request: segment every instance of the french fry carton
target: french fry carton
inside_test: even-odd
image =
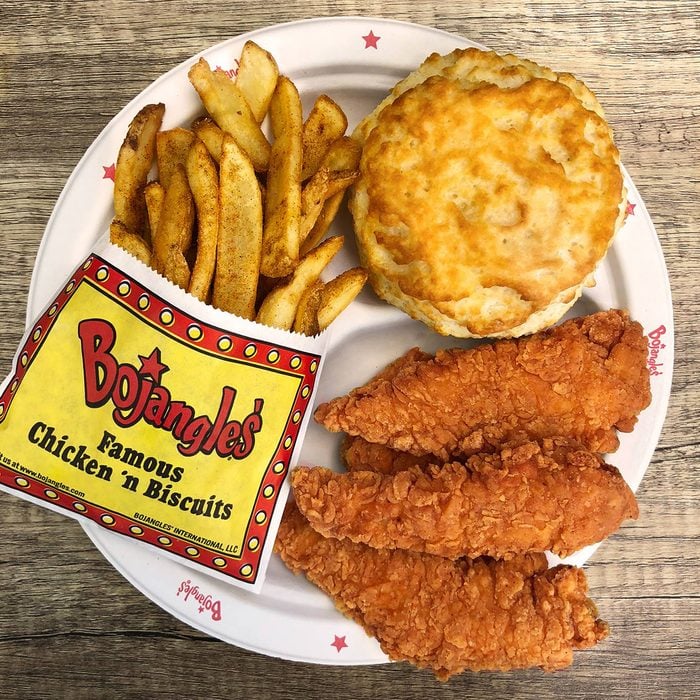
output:
[[[79,266],[39,317],[28,327],[18,349],[11,374],[0,387],[0,489],[69,516],[90,521],[253,592],[259,592],[289,489],[285,477],[300,450],[324,356],[326,335],[310,338],[243,320],[202,303],[103,239]]]

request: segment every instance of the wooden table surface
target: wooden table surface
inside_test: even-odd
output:
[[[26,297],[37,248],[56,199],[79,158],[115,113],[159,75],[216,42],[268,24],[314,16],[367,15],[408,20],[458,33],[503,52],[512,51],[583,78],[595,90],[607,111],[623,160],[646,203],[661,241],[673,289],[676,330],[676,362],[670,407],[660,442],[639,492],[641,519],[624,527],[598,550],[587,569],[592,595],[613,630],[610,638],[593,651],[579,653],[572,668],[559,673],[464,674],[445,685],[403,663],[366,667],[329,667],[287,662],[228,646],[180,623],[132,588],[101,556],[76,522],[0,493],[0,697],[139,698],[165,697],[354,698],[511,698],[688,698],[700,696],[700,625],[698,411],[698,231],[700,211],[700,6],[695,0],[632,2],[483,1],[442,3],[393,0],[378,2],[267,0],[263,2],[37,2],[1,0],[0,15],[0,374],[6,375],[24,327]]]

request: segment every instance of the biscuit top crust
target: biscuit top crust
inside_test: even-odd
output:
[[[362,143],[376,123],[377,118],[385,107],[397,99],[400,95],[431,77],[437,75],[462,82],[464,87],[468,83],[487,82],[506,88],[514,88],[534,78],[541,78],[566,84],[586,108],[605,118],[603,109],[595,96],[585,84],[569,73],[556,73],[548,68],[511,54],[500,55],[493,51],[485,51],[475,48],[457,49],[446,55],[434,53],[428,56],[418,68],[396,84],[384,100],[364,119],[356,126],[353,137]]]
[[[462,80],[435,75],[401,93],[382,109],[365,141],[361,165],[361,178],[355,189],[353,206],[361,255],[372,272],[390,280],[406,295],[432,303],[438,310],[483,336],[517,325],[589,275],[605,253],[615,233],[623,190],[618,154],[608,126],[597,112],[589,110],[564,82],[545,77],[522,80],[523,65],[501,66],[498,70],[513,73],[512,88],[480,81]],[[579,92],[578,81],[571,83]]]

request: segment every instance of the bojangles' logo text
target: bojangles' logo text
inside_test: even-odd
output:
[[[206,594],[199,589],[198,585],[193,585],[190,578],[182,581],[176,594],[179,597],[181,593],[185,602],[192,597],[198,606],[198,610],[200,614],[207,612],[211,614],[212,620],[217,621],[222,620],[221,601],[217,599],[213,599],[210,594]]]
[[[666,326],[662,325],[648,333],[649,343],[649,355],[647,363],[649,370],[651,376],[657,376],[663,374],[662,369],[663,363],[659,362],[660,356],[660,352],[666,347],[661,338],[667,332]]]
[[[139,355],[140,367],[118,361],[111,352],[116,340],[116,329],[104,319],[87,319],[79,323],[78,330],[81,346],[86,406],[94,408],[103,406],[111,400],[114,406],[112,414],[114,422],[121,427],[129,427],[141,420],[157,428],[170,432],[178,441],[177,449],[183,456],[191,456],[198,453],[211,454],[215,451],[220,457],[246,458],[255,446],[255,436],[263,426],[262,411],[264,402],[262,398],[255,398],[253,410],[242,421],[228,419],[236,398],[236,388],[223,386],[218,409],[214,420],[206,415],[196,415],[194,408],[183,401],[173,400],[168,389],[160,383],[162,375],[170,369],[162,363],[160,349],[155,347],[148,356]]]

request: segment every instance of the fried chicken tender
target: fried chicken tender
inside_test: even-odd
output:
[[[347,436],[341,447],[341,458],[348,471],[374,471],[386,474],[394,474],[414,466],[418,466],[423,469],[440,461],[436,456],[430,455],[417,456],[409,453],[397,451],[384,445],[369,442],[358,436]]]
[[[619,444],[615,429],[631,432],[639,412],[649,404],[651,397],[647,360],[647,341],[640,326],[623,311],[613,310],[567,321],[558,327],[521,339],[501,340],[468,350],[456,349],[438,352],[435,358],[409,361],[388,379],[381,378],[318,407],[314,417],[329,430],[362,436],[365,440],[417,455],[435,454],[445,461],[450,456],[464,456],[493,450],[508,441],[525,438],[534,439],[564,435],[577,440],[594,452],[613,452]]]
[[[420,458],[410,454],[397,451],[381,444],[371,443],[360,437],[347,436],[341,447],[341,459],[349,470],[355,470],[368,469],[389,474],[416,465],[427,466],[436,458],[432,455],[426,455]],[[385,381],[390,381],[404,369],[419,362],[433,359],[432,355],[414,347],[390,363],[360,389],[364,391],[372,391],[380,386]]]
[[[587,596],[587,585],[583,570],[562,566],[548,570],[544,554],[525,555],[508,561],[482,559],[451,561],[440,557],[399,550],[376,550],[361,544],[321,537],[304,519],[293,504],[289,504],[279,529],[275,549],[294,573],[302,573],[332,598],[337,608],[377,638],[384,652],[393,660],[404,660],[431,670],[442,680],[465,670],[507,670],[538,667],[550,672],[571,665],[574,649],[590,648],[608,635],[608,625],[597,617],[596,607]]]
[[[365,391],[372,391],[380,386],[385,381],[391,381],[403,370],[414,365],[419,362],[430,360],[434,356],[414,346],[403,355],[395,359],[380,371],[366,384],[359,389]]]
[[[291,481],[298,507],[314,529],[326,537],[345,538],[377,548],[406,549],[450,558],[488,556],[504,558],[523,553],[549,550],[561,556],[566,556],[586,546],[600,541],[616,530],[624,519],[638,517],[638,507],[634,495],[616,468],[605,464],[597,456],[564,439],[525,443],[514,448],[506,447],[498,454],[474,455],[464,464],[454,462],[441,466],[434,465],[424,470],[415,466],[392,475],[363,471],[339,474],[324,468],[299,468],[292,473]]]

